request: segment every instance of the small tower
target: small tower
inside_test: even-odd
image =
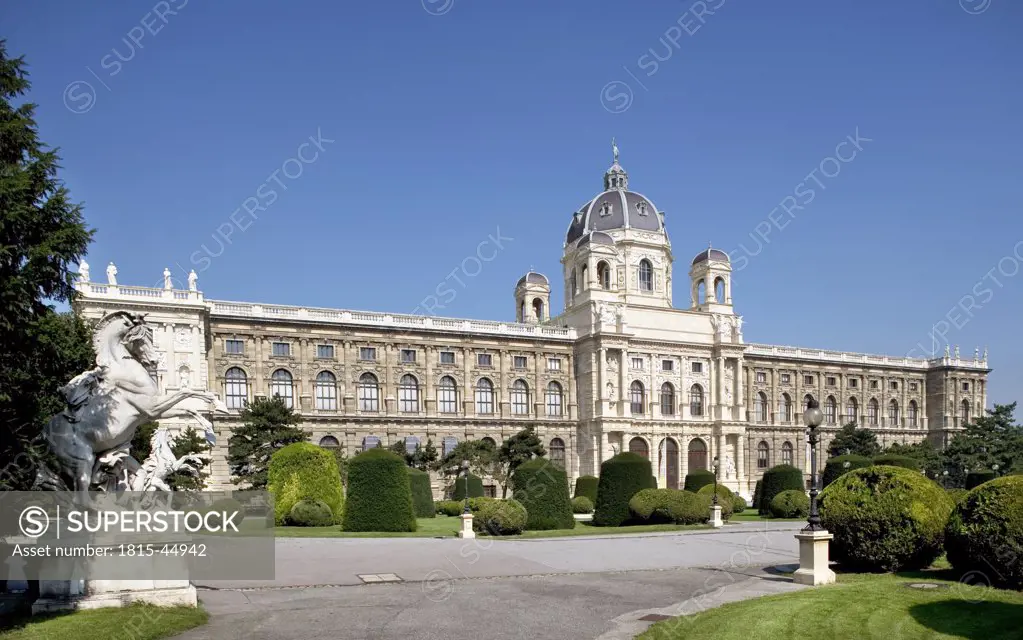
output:
[[[733,313],[730,276],[731,270],[729,256],[723,251],[708,247],[708,249],[700,252],[693,260],[690,273],[691,281],[691,306],[692,310],[707,311],[717,313]]]
[[[515,291],[516,307],[516,321],[522,323],[536,323],[550,320],[550,285],[548,280],[544,275],[531,270],[518,281]]]

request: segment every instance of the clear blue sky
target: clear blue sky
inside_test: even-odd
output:
[[[458,294],[440,314],[462,317],[511,319],[514,282],[532,265],[556,282],[554,307],[561,309],[561,247],[572,212],[599,190],[615,135],[632,185],[665,211],[676,259],[675,301],[687,297],[688,262],[709,242],[749,261],[735,279],[734,298],[748,341],[897,354],[932,349],[932,326],[945,321],[948,340],[972,358],[974,346],[990,347],[991,401],[1015,401],[1023,384],[1023,344],[1018,333],[1023,301],[1020,219],[1023,128],[1023,4],[1013,0],[931,0],[767,3],[744,0],[690,2],[413,0],[369,2],[294,1],[47,2],[16,0],[0,12],[9,52],[28,56],[43,138],[63,150],[63,176],[97,233],[88,257],[96,280],[113,259],[123,283],[155,285],[164,267],[201,270],[200,286],[211,298],[410,312],[446,278]],[[476,276],[448,275],[497,229],[511,241]],[[856,129],[867,141],[848,164],[825,160]],[[220,256],[207,262],[205,252],[221,253],[215,230],[231,227],[234,234]],[[333,141],[300,150],[309,163],[288,162],[316,132]],[[771,213],[787,196],[801,199],[802,211]],[[269,204],[271,188],[277,199],[253,219],[239,207]],[[976,287],[973,310],[949,312]],[[763,250],[749,237],[773,225]]]

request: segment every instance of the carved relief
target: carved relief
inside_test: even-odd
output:
[[[610,372],[617,373],[619,369],[619,357],[617,351],[608,350],[606,354],[606,363],[607,367]]]
[[[724,383],[723,387],[724,404],[727,406],[731,406],[733,402],[734,373],[730,365],[726,364],[724,372]]]
[[[183,349],[190,349],[192,345],[192,339],[191,330],[188,328],[179,328],[175,334],[175,347],[180,350]]]

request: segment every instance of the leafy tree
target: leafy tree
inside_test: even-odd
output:
[[[332,447],[332,451],[337,462],[342,484],[345,489],[347,489],[348,483],[347,477],[350,459],[347,453],[345,445],[343,443],[340,447]]]
[[[311,434],[292,425],[299,423],[298,418],[278,395],[271,398],[258,398],[242,410],[240,416],[242,424],[235,427],[229,442],[228,460],[235,484],[247,483],[254,489],[264,489],[267,484],[267,471],[271,455],[279,449],[289,444],[306,441]]]
[[[438,460],[438,453],[432,442],[432,439],[428,439],[426,447],[424,447],[418,442],[411,453],[407,450],[407,446],[404,440],[398,441],[387,448],[404,459],[407,466],[423,471],[427,471]]]
[[[536,457],[543,457],[547,453],[534,428],[530,426],[520,431],[502,443],[492,464],[490,475],[502,485],[502,497],[506,497],[511,478],[517,468],[521,465]]]
[[[32,103],[15,104],[30,88],[23,57],[8,57],[5,40],[0,40],[0,346],[0,476],[0,488],[27,489],[32,485],[36,465],[45,452],[40,433],[47,417],[65,407],[58,389],[73,376],[94,365],[89,336],[83,321],[55,312],[50,302],[70,303],[74,297],[72,265],[77,264],[85,253],[93,233],[84,226],[80,204],[72,203],[67,190],[56,176],[59,165],[58,150],[49,148],[39,139]]]
[[[828,447],[828,455],[832,457],[850,454],[872,457],[880,453],[881,449],[876,436],[871,430],[858,427],[856,423],[852,422],[843,426]]]
[[[190,426],[175,438],[172,444],[172,451],[176,458],[186,455],[199,455],[208,460],[212,449],[205,436]],[[174,491],[200,491],[205,488],[206,480],[206,474],[203,469],[197,474],[193,475],[186,473],[176,472],[168,478],[168,483]]]
[[[963,432],[955,436],[941,454],[943,470],[947,470],[950,481],[954,486],[964,486],[967,468],[973,471],[991,470],[995,464],[999,465],[999,475],[1020,465],[1023,460],[1023,426],[1015,424],[1014,414],[1016,403],[1006,405],[995,405],[994,409],[985,411],[988,415],[976,418],[974,422],[966,425]]]
[[[479,476],[489,475],[490,469],[495,459],[496,451],[489,441],[483,440],[466,440],[456,444],[453,449],[433,466],[447,476],[456,476],[462,472],[461,466],[462,460],[468,460],[470,464],[470,471]]]
[[[885,454],[899,455],[909,457],[917,462],[921,471],[932,478],[937,478],[944,468],[942,454],[931,442],[925,440],[914,444],[894,443],[885,449]]]

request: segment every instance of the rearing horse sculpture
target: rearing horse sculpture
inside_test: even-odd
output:
[[[79,504],[89,504],[89,490],[100,456],[121,455],[131,472],[138,468],[138,463],[130,458],[128,451],[136,430],[141,424],[161,418],[195,416],[194,411],[176,407],[185,400],[194,397],[206,400],[217,413],[227,413],[227,408],[214,393],[190,390],[184,390],[164,396],[158,395],[158,384],[150,372],[155,370],[157,359],[151,328],[145,324],[144,316],[118,311],[105,316],[97,325],[93,338],[97,367],[78,376],[61,389],[69,405],[67,410],[51,417],[43,431],[49,446],[60,462],[62,468],[74,481],[74,488]]]

